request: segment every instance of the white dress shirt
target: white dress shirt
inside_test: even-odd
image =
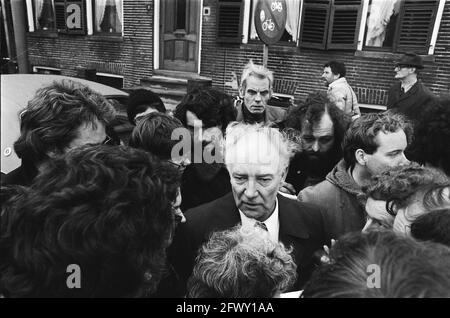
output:
[[[278,242],[279,238],[279,227],[278,200],[276,199],[275,209],[269,218],[263,222],[266,226],[268,231],[271,238],[274,242]],[[258,220],[256,220],[252,218],[248,218],[240,209],[239,211],[242,225],[244,226],[246,225],[250,225],[254,226],[257,221]]]

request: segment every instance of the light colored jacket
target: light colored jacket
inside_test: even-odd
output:
[[[356,95],[353,90],[344,77],[342,77],[329,84],[328,89],[328,96],[331,101],[335,102],[337,107],[344,111],[347,114],[351,115],[353,119],[357,119],[361,115]]]

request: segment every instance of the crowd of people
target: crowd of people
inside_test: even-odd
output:
[[[20,137],[13,145],[22,165],[6,175],[2,174],[0,228],[0,297],[166,297],[209,298],[330,297],[450,297],[450,98],[432,94],[417,77],[424,64],[418,55],[407,53],[394,66],[396,82],[390,90],[386,112],[363,113],[352,88],[347,81],[345,65],[337,60],[324,63],[322,78],[328,87],[326,92],[311,92],[304,101],[288,110],[270,104],[275,79],[272,71],[250,61],[243,70],[237,99],[215,88],[195,88],[187,93],[171,114],[157,95],[146,89],[136,89],[130,95],[126,114],[134,128],[130,135],[121,139],[114,132],[115,109],[105,98],[83,85],[67,80],[42,88],[20,113]]]

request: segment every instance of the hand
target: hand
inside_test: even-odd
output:
[[[295,189],[291,184],[286,182],[282,182],[282,184],[280,186],[279,191],[285,193],[293,195],[295,195],[297,194]]]
[[[330,262],[330,256],[329,258],[330,252],[330,248],[326,245],[323,246],[324,251],[324,255],[320,259],[323,264],[329,264]],[[331,239],[331,249],[334,246],[337,241],[333,239]]]

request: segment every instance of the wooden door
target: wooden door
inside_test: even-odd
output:
[[[161,0],[161,17],[160,48],[160,69],[190,72],[196,72],[198,63],[199,37],[200,0]]]

